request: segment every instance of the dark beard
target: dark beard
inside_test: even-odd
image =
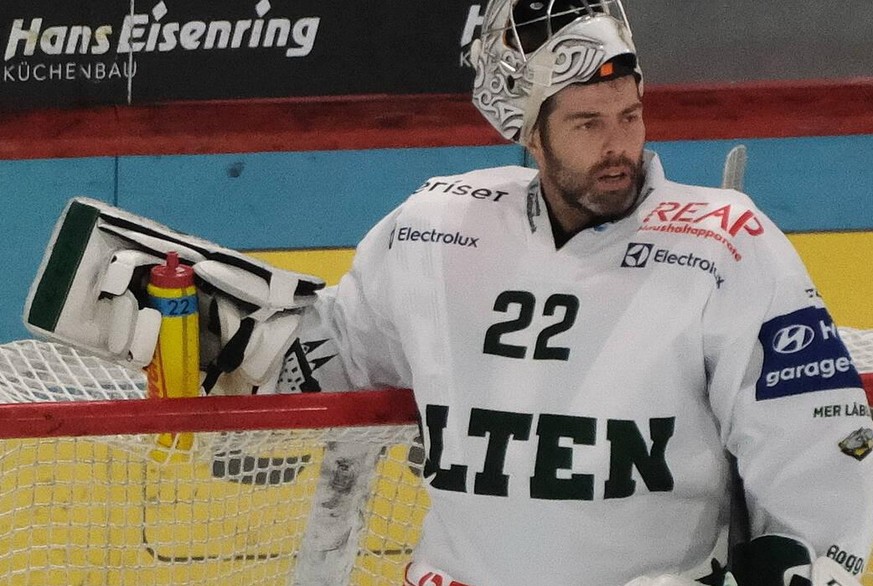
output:
[[[542,136],[543,155],[548,166],[548,170],[556,191],[555,195],[561,199],[569,209],[574,209],[589,220],[586,224],[590,226],[616,221],[628,215],[637,204],[644,179],[643,168],[643,152],[635,162],[623,155],[609,157],[599,162],[585,173],[570,171],[555,154],[547,136]],[[630,183],[628,188],[617,191],[598,191],[595,187],[597,174],[615,165],[625,167],[630,175]]]
[[[568,170],[554,154],[548,146],[544,145],[544,151],[558,196],[571,208],[577,210],[590,218],[592,225],[615,221],[628,215],[634,208],[638,200],[644,177],[642,152],[636,163],[626,156],[621,155],[604,159],[584,174]],[[616,191],[598,191],[595,186],[597,175],[610,167],[623,166],[629,170],[630,183],[628,188]]]

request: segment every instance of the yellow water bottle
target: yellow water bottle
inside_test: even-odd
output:
[[[149,396],[154,399],[198,397],[200,385],[199,352],[199,319],[193,267],[179,263],[178,252],[168,252],[165,264],[152,267],[147,288],[150,305],[161,313],[162,317],[157,346],[152,361],[146,368]],[[161,433],[157,439],[158,450],[153,451],[153,457],[159,461],[187,459],[193,446],[194,433]]]

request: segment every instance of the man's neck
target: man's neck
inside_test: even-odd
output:
[[[617,221],[631,214],[641,200],[642,188],[644,181],[641,177],[639,190],[633,202],[620,218],[608,218],[571,206],[559,197],[549,197],[554,192],[546,185],[540,184],[540,192],[546,207],[556,247],[558,250],[576,235],[584,230],[598,226],[605,223]]]
[[[558,190],[541,179],[540,192],[549,213],[549,217],[553,227],[553,231],[568,234],[568,239],[577,233],[596,224],[597,219],[593,214],[587,211],[570,205],[556,194]]]
[[[562,214],[556,211],[551,201],[543,193],[543,198],[550,223],[556,249],[560,249],[577,234],[589,227],[592,227],[600,223],[595,221],[593,218],[576,222],[567,222],[566,219],[567,214]],[[560,221],[564,218],[564,222]]]

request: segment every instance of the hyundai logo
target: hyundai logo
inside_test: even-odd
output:
[[[792,325],[780,329],[775,335],[773,341],[773,348],[777,353],[784,354],[792,354],[801,351],[811,344],[815,336],[814,331],[811,327],[804,325]]]

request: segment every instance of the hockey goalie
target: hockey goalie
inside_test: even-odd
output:
[[[204,392],[287,392],[410,386],[416,395],[427,458],[424,477],[432,504],[406,574],[406,586],[730,586],[858,586],[873,542],[873,471],[871,419],[861,382],[839,333],[799,258],[777,226],[741,191],[679,184],[668,179],[656,153],[645,149],[643,73],[620,0],[491,0],[472,53],[476,69],[473,103],[502,136],[527,148],[537,168],[504,167],[430,179],[374,227],[358,246],[353,266],[336,287],[324,287],[320,279],[274,269],[229,250],[96,202],[76,199],[62,217],[31,294],[25,318],[33,331],[129,364],[147,364],[155,344],[154,316],[143,303],[141,271],[172,249],[194,269],[202,302]]]

